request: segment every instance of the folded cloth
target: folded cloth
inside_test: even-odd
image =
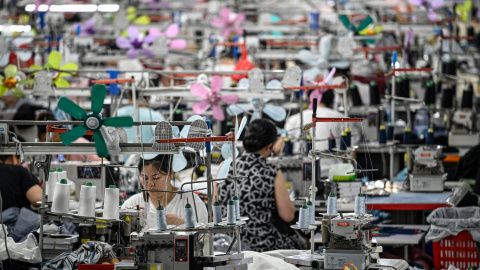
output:
[[[95,241],[91,241],[83,244],[80,248],[73,252],[69,253],[64,253],[49,261],[42,264],[42,270],[51,269],[57,269],[70,270],[77,269],[79,264],[93,264],[97,263],[100,258],[107,257],[112,253],[112,246],[106,243]]]

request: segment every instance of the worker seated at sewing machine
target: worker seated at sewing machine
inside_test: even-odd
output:
[[[197,222],[206,224],[208,221],[208,214],[204,203],[196,194],[192,193],[179,194],[175,193],[178,189],[174,187],[172,182],[176,181],[174,172],[172,169],[172,155],[160,154],[149,159],[150,155],[140,159],[138,166],[142,188],[147,190],[129,198],[122,206],[122,209],[135,208],[138,206],[142,208],[148,207],[147,226],[142,230],[147,231],[151,228],[157,228],[156,217],[156,209],[161,205],[166,211],[166,220],[168,225],[180,225],[185,223],[184,216],[185,204],[190,203],[194,208]]]

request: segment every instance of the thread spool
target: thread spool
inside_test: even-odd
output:
[[[79,203],[79,208],[78,213],[80,216],[89,217],[93,217],[95,216],[95,212],[96,190],[96,186],[93,186],[91,182],[88,182],[81,186],[81,187]]]
[[[336,141],[334,136],[331,131],[328,139],[328,146],[329,152],[332,152],[335,147],[336,149]]]
[[[240,220],[240,211],[239,200],[237,196],[234,196],[233,199],[235,206],[235,218],[237,221]]]
[[[66,179],[62,179],[61,181],[56,183],[55,190],[52,203],[52,212],[57,213],[65,214],[69,212],[70,192],[70,186],[67,181]]]
[[[390,122],[387,128],[386,137],[387,137],[387,141],[393,141],[394,137],[394,125],[391,123]]]
[[[441,102],[441,107],[445,109],[448,109],[453,108],[454,92],[454,90],[450,87],[446,87],[448,88],[443,89],[443,92]]]
[[[110,185],[108,189],[107,187],[105,190],[103,216],[104,219],[108,219],[117,220],[119,219],[119,189],[114,185]],[[146,203],[145,207],[147,207],[148,203]]]
[[[219,223],[222,222],[222,218],[221,207],[218,201],[214,203],[213,208],[213,220],[214,226],[218,226]]]
[[[462,97],[461,108],[464,109],[469,108],[467,109],[472,109],[473,107],[473,92],[472,87],[470,84],[468,87],[464,89]]]
[[[49,177],[47,182],[46,184],[46,188],[47,202],[52,202],[53,200],[53,199],[55,188],[57,181],[57,173],[56,175],[53,169],[51,169],[49,173]]]
[[[308,210],[309,224],[314,225],[315,225],[315,208],[312,202],[312,201],[309,200],[307,203]]]
[[[309,225],[309,214],[307,205],[303,205],[300,209],[299,218],[299,228],[304,229],[308,229]]]
[[[434,143],[434,133],[433,129],[429,128],[427,133],[426,140],[426,144],[429,145],[433,145]]]
[[[408,144],[406,145],[412,144],[412,133],[410,128],[408,127],[407,127],[404,132],[403,140],[403,144]]]
[[[184,212],[185,226],[187,228],[194,228],[195,226],[195,221],[194,216],[193,209],[189,203],[187,198],[187,203],[185,206]]]
[[[379,131],[379,143],[382,144],[386,144],[387,139],[386,132],[386,127],[383,125],[381,125]]]
[[[435,90],[435,86],[433,81],[429,81],[428,83],[427,81],[426,87],[424,99],[425,104],[428,105],[434,105],[435,103],[435,95],[436,97]]]
[[[338,213],[337,210],[337,199],[335,195],[335,193],[331,192],[328,198],[327,203],[327,214],[330,215],[335,215]]]
[[[234,200],[229,200],[227,207],[227,225],[234,225],[236,224],[235,211],[235,205],[233,201]]]
[[[55,173],[57,174],[57,179],[68,179],[67,174],[67,173],[65,170],[64,172],[62,168],[57,168]]]
[[[379,105],[380,103],[380,97],[379,88],[375,81],[371,81],[370,84],[369,90],[370,96],[370,105]]]
[[[362,195],[364,194],[359,193],[355,198],[355,208],[354,213],[357,214],[365,214],[366,210],[365,203],[365,197]]]
[[[347,127],[345,131],[346,133],[346,145],[347,147],[351,147],[351,130],[348,128]]]
[[[162,231],[167,229],[166,214],[165,210],[161,204],[159,199],[159,205],[157,208],[156,214],[157,218],[157,229]]]
[[[345,131],[342,131],[341,135],[340,146],[340,150],[346,150],[347,148],[346,143],[347,135]]]
[[[355,84],[351,84],[350,87],[350,92],[352,100],[353,107],[354,106],[363,106],[363,102],[360,95],[358,88]]]
[[[293,153],[292,143],[290,139],[291,138],[285,138],[284,141],[284,152],[285,156],[291,156]]]

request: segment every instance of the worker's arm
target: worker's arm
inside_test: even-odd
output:
[[[31,204],[32,205],[37,207],[41,205],[37,202],[40,202],[42,199],[42,189],[39,185],[35,185],[26,191],[26,196],[28,200]]]
[[[279,170],[276,177],[275,184],[275,198],[277,206],[277,210],[280,217],[286,222],[290,222],[294,219],[295,215],[295,208],[289,196],[284,178],[283,173]]]
[[[215,182],[217,181],[213,182],[213,196],[212,201],[218,200],[218,193],[217,182]],[[218,174],[224,162],[223,160],[219,165],[219,167],[218,167],[216,175],[218,176]]]
[[[280,135],[273,145],[272,150],[275,155],[279,155],[283,147],[285,139],[283,135],[284,134]]]

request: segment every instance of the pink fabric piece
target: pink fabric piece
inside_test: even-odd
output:
[[[126,48],[130,48],[131,44],[129,40],[127,38],[123,37],[119,37],[116,39],[116,43],[117,47],[125,49]]]
[[[179,26],[176,24],[171,24],[167,29],[165,33],[165,36],[171,38],[176,37],[179,32]]]
[[[210,106],[210,101],[207,99],[200,101],[193,104],[192,108],[195,113],[197,114],[201,114],[205,112]]]
[[[229,104],[233,104],[237,102],[238,100],[238,96],[236,95],[227,95],[225,96],[221,96],[220,99],[221,101],[226,103]]]
[[[428,12],[428,14],[427,15],[430,21],[437,21],[437,15],[434,11],[433,9],[429,9]]]
[[[214,104],[216,105],[213,105],[213,116],[216,120],[223,121],[225,118],[223,111],[219,105],[218,104]]]
[[[191,86],[190,90],[193,94],[204,99],[207,99],[210,93],[207,88],[203,85],[199,83],[195,83]]]
[[[129,28],[128,26],[127,32],[130,40],[134,40],[138,38],[139,34],[139,32],[138,28],[134,27],[135,26],[130,26]]]
[[[223,79],[219,76],[212,76],[211,80],[210,89],[211,87],[211,92],[213,95],[217,95],[219,94],[223,84]]]
[[[186,40],[182,39],[173,39],[172,41],[171,39],[169,46],[171,49],[175,49],[180,50],[185,49],[187,45]]]

